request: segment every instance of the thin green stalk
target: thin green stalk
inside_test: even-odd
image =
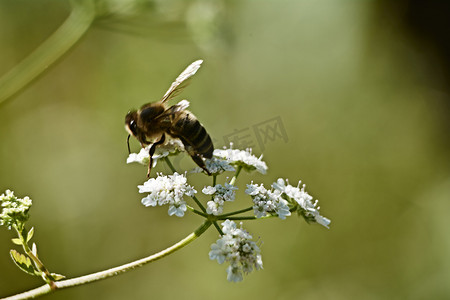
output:
[[[216,217],[220,218],[224,218],[225,217],[234,215],[242,213],[253,210],[253,207],[252,206],[250,207],[236,211],[229,213],[223,214]]]
[[[234,185],[242,169],[242,166],[238,166],[236,170],[235,174],[231,180],[229,184]]]
[[[193,241],[207,230],[211,225],[211,221],[207,220],[192,233],[177,243],[157,253],[142,259],[117,267],[91,274],[71,279],[54,282],[55,286],[55,290],[67,288],[85,284],[109,278],[129,271],[160,259],[184,247]],[[45,285],[38,288],[19,294],[2,299],[5,300],[18,300],[34,298],[49,293],[53,291],[49,285]]]
[[[202,204],[196,197],[195,195],[192,197],[199,207],[202,209],[203,213],[204,214],[199,214],[204,216],[210,220],[216,229],[219,233],[221,235],[223,235],[223,233],[220,227],[217,222],[217,219],[214,217],[213,219],[212,216],[207,214],[206,211],[206,209]]]
[[[193,199],[203,212],[206,213],[206,209],[203,205],[197,198],[194,194],[192,197]]]
[[[95,18],[95,5],[92,0],[71,0],[72,10],[69,16],[59,28],[46,40],[42,43],[29,55],[12,69],[0,78],[0,103],[17,93],[66,53],[77,43],[90,27]]]
[[[164,157],[164,160],[173,173],[177,172],[175,168],[168,157],[166,157],[168,156]]]
[[[197,214],[206,218],[208,218],[208,215],[207,214],[197,210],[192,207],[188,205],[186,205],[187,209],[191,210],[193,213]]]
[[[41,276],[48,285],[53,289],[55,289],[54,281],[51,277],[50,273],[40,259],[33,253],[29,247],[27,239],[27,234],[28,236],[27,230],[22,225],[20,229],[14,225],[13,227],[16,231],[21,241],[22,247],[25,252],[30,259],[32,260],[39,271],[41,275]]]
[[[215,219],[214,221],[212,221],[214,226],[220,235],[223,236],[224,234],[217,222]]]
[[[276,216],[274,215],[269,215],[265,216],[258,218],[255,216],[251,216],[233,217],[217,217],[218,220],[227,220],[225,219],[232,220],[253,220],[266,219],[271,218]]]

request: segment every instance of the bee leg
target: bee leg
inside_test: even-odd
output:
[[[152,157],[155,151],[157,146],[165,142],[165,136],[163,133],[160,140],[152,144],[149,150],[149,161],[147,177],[148,179],[150,176],[150,174],[153,162],[153,157]]]
[[[193,154],[195,155],[191,155],[192,158],[197,165],[201,168],[210,176],[212,175],[206,167],[206,166],[201,156],[197,154]]]

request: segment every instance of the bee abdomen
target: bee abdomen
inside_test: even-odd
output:
[[[193,152],[201,155],[206,158],[211,158],[214,149],[212,141],[209,135],[206,130],[194,116],[188,113],[176,121],[175,125],[172,129],[181,139],[184,143],[188,142],[188,146],[192,147]]]

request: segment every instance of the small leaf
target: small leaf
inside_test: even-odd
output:
[[[51,279],[55,280],[53,281],[58,281],[63,279],[66,278],[64,275],[59,274],[55,273],[51,273],[50,275]]]
[[[36,275],[36,271],[37,272],[32,264],[30,259],[26,256],[22,254],[15,250],[10,250],[10,254],[12,259],[17,266],[23,271],[31,275]]]
[[[22,245],[22,243],[21,239],[17,238],[13,238],[12,241],[14,244],[18,245]]]
[[[37,252],[37,247],[35,243],[32,244],[32,249],[31,250],[33,254],[37,257],[38,257]]]
[[[29,231],[27,235],[27,240],[26,238],[27,243],[30,241],[34,234],[34,227],[32,227]]]

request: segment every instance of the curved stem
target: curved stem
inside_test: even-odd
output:
[[[71,0],[72,10],[69,16],[63,24],[46,40],[41,44],[29,55],[1,78],[0,79],[0,103],[4,101],[18,92],[44,71],[71,48],[81,38],[91,25],[95,17],[95,5],[92,0]]]
[[[162,258],[180,249],[193,241],[207,230],[211,225],[211,221],[207,220],[192,233],[177,243],[155,254],[124,265],[95,273],[70,279],[54,282],[56,289],[60,289],[72,287],[89,283],[101,280],[118,275]],[[45,285],[38,288],[19,294],[2,299],[5,300],[14,300],[34,298],[49,293],[53,291],[49,285]]]

